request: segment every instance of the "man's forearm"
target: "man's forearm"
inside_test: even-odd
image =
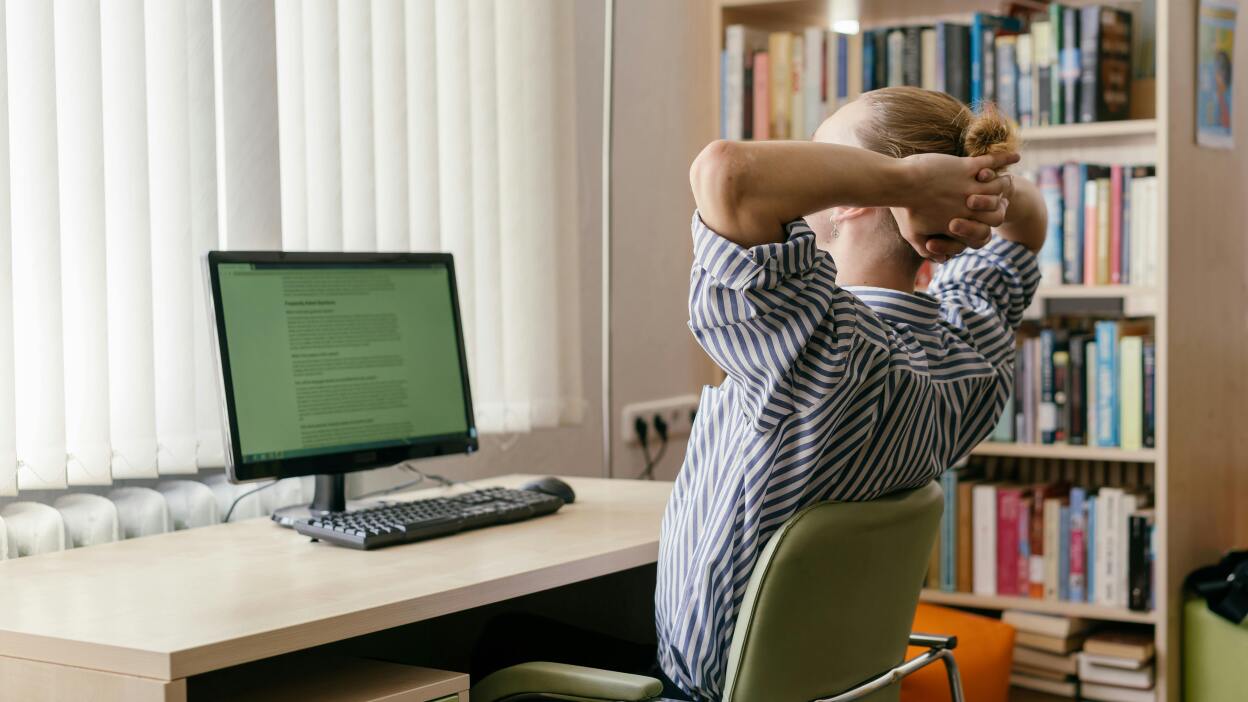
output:
[[[835,206],[885,207],[904,204],[893,201],[897,193],[906,191],[906,168],[900,160],[855,147],[809,142],[766,142],[748,143],[717,141],[706,147],[694,162],[690,175],[695,201],[704,222],[713,230],[737,244],[746,247],[782,241],[784,223]]]
[[[1028,180],[1020,178],[1014,181],[1014,190],[1010,199],[1005,221],[997,230],[998,235],[1007,240],[1022,244],[1032,251],[1037,252],[1041,249],[1045,241],[1047,228],[1047,209],[1042,196],[1036,186]]]

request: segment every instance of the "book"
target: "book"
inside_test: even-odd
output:
[[[1074,487],[1070,493],[1070,535],[1068,547],[1069,553],[1068,599],[1075,602],[1086,601],[1086,541],[1087,525],[1086,490],[1081,487]]]
[[[997,594],[996,564],[997,554],[996,534],[997,518],[996,512],[997,500],[997,485],[990,483],[977,484],[972,490],[973,502],[973,590],[975,594],[992,596]]]
[[[1063,80],[1064,19],[1064,7],[1056,3],[1051,3],[1048,8],[1048,18],[1050,39],[1049,50],[1049,58],[1051,62],[1050,77],[1050,100],[1051,124],[1056,125],[1064,123],[1064,96],[1065,92]]]
[[[1080,284],[1084,282],[1083,241],[1084,204],[1082,200],[1087,176],[1087,165],[1073,162],[1063,164],[1061,181],[1063,198],[1062,219],[1062,235],[1063,271],[1062,282],[1068,284]]]
[[[1117,213],[1121,220],[1120,244],[1117,261],[1118,268],[1120,272],[1119,283],[1126,284],[1132,283],[1130,262],[1131,258],[1132,240],[1131,229],[1132,225],[1131,192],[1131,183],[1134,169],[1130,167],[1124,167],[1122,171],[1122,181],[1119,189],[1120,197]]]
[[[1018,34],[1016,43],[1017,93],[1018,117],[1019,124],[1023,127],[1029,127],[1035,125],[1034,114],[1034,101],[1035,95],[1033,89],[1034,76],[1033,57],[1033,39],[1030,33]]]
[[[970,26],[947,22],[938,22],[935,26],[937,68],[936,75],[936,89],[941,90],[966,103],[971,102],[970,84],[971,80],[970,43]]]
[[[1086,700],[1091,700],[1097,702],[1153,702],[1157,699],[1154,690],[1137,690],[1115,686],[1106,685],[1098,683],[1083,683],[1080,688],[1081,697]]]
[[[1119,343],[1119,379],[1118,388],[1120,412],[1119,417],[1119,446],[1126,450],[1137,450],[1143,447],[1143,338],[1139,336],[1124,336]]]
[[[1019,581],[1019,545],[1020,541],[1019,524],[1019,512],[1024,493],[1019,486],[1004,485],[997,488],[997,517],[996,594],[1014,596],[1027,594]]]
[[[973,488],[979,483],[974,480],[960,480],[958,484],[957,509],[956,583],[956,591],[969,592],[973,590],[973,557],[974,541],[973,518]]]
[[[1064,237],[1063,226],[1064,222],[1062,168],[1057,166],[1047,166],[1040,169],[1037,184],[1048,210],[1048,217],[1046,237],[1039,256],[1039,263],[1041,278],[1046,284],[1060,284],[1064,282]]]
[[[1096,259],[1095,278],[1090,284],[1105,285],[1111,283],[1110,274],[1111,248],[1110,242],[1112,238],[1111,221],[1112,206],[1110,168],[1102,168],[1102,177],[1098,177],[1096,181],[1097,190],[1096,227]]]
[[[1015,645],[1051,653],[1062,654],[1069,654],[1080,649],[1084,642],[1084,634],[1073,634],[1067,637],[1054,637],[1022,631],[1018,631],[1015,637]]]
[[[802,35],[792,35],[791,40],[792,54],[790,64],[791,76],[790,91],[790,121],[789,138],[798,139],[805,139],[807,135],[805,123],[805,104],[803,86],[806,71],[805,62],[805,41]]]
[[[1086,638],[1083,651],[1090,654],[1112,657],[1134,661],[1150,661],[1155,653],[1154,643],[1151,635],[1144,631],[1133,631],[1122,630],[1098,632]]]
[[[1060,515],[1062,507],[1062,501],[1057,498],[1048,498],[1043,501],[1044,554],[1042,558],[1043,590],[1043,598],[1051,600],[1060,600],[1060,572],[1058,563],[1060,548]]]
[[[753,138],[754,114],[754,80],[753,76],[755,53],[747,51],[745,56],[742,97],[743,104],[742,127],[742,139],[749,140]]]
[[[1144,339],[1142,351],[1142,413],[1141,442],[1143,446],[1150,448],[1156,447],[1156,352],[1155,341],[1150,337]]]
[[[1098,683],[1108,685],[1138,689],[1151,689],[1154,684],[1154,668],[1150,666],[1144,666],[1137,669],[1128,669],[1123,667],[1102,665],[1096,662],[1104,657],[1091,657],[1081,653],[1077,657],[1078,678],[1083,682]]]
[[[1070,372],[1070,363],[1068,343],[1065,339],[1059,336],[1052,360],[1054,385],[1054,401],[1057,423],[1054,433],[1054,442],[1060,444],[1067,443],[1068,439],[1066,420],[1066,407],[1068,403],[1068,397],[1065,390],[1067,386]]]
[[[1062,123],[1068,124],[1079,122],[1081,64],[1079,26],[1079,8],[1061,6],[1061,51],[1060,55],[1062,98]]]
[[[1120,332],[1119,322],[1103,319],[1095,324],[1097,346],[1096,407],[1096,445],[1103,447],[1117,447],[1119,443],[1119,385],[1118,352]]]
[[[871,33],[870,37],[874,45],[875,62],[873,66],[873,85],[876,89],[888,86],[889,64],[887,37],[889,30],[881,29]]]
[[[791,113],[793,38],[788,32],[774,32],[769,35],[768,50],[770,74],[769,78],[770,96],[770,123],[769,134],[772,139],[790,139]]]
[[[944,503],[938,541],[940,553],[940,575],[938,587],[945,591],[954,591],[956,583],[956,506],[958,475],[958,469],[948,469],[940,477]]]
[[[1119,488],[1104,487],[1099,490],[1096,500],[1097,527],[1094,548],[1096,556],[1096,603],[1105,606],[1117,606],[1119,599],[1119,573],[1121,566],[1118,562],[1118,542],[1120,529],[1116,526],[1121,518],[1121,505],[1125,492]]]
[[[1039,397],[1039,405],[1037,409],[1037,429],[1041,443],[1048,444],[1056,443],[1058,434],[1057,387],[1053,361],[1056,353],[1065,346],[1066,340],[1064,330],[1045,328],[1040,331],[1039,368],[1040,374]]]
[[[1135,611],[1148,611],[1151,607],[1151,571],[1150,546],[1154,515],[1153,510],[1141,510],[1128,516],[1128,580],[1127,584],[1128,608]]]
[[[902,38],[902,48],[900,58],[901,65],[900,69],[901,85],[922,86],[922,34],[925,27],[912,25],[901,28]]]
[[[918,85],[928,90],[938,90],[936,77],[937,73],[937,58],[936,29],[929,27],[923,27],[920,33],[920,77]]]
[[[1033,64],[1032,99],[1034,114],[1034,123],[1039,126],[1048,126],[1052,124],[1053,106],[1052,80],[1053,76],[1053,51],[1052,22],[1046,14],[1043,19],[1034,20],[1031,25],[1032,62]]]
[[[1097,342],[1094,338],[1086,342],[1084,355],[1085,365],[1084,397],[1085,443],[1090,446],[1098,445],[1097,441],[1098,391],[1098,378],[1100,374],[1099,367],[1100,361]]]
[[[740,140],[744,138],[744,80],[747,28],[739,23],[725,27],[725,49],[726,55],[724,91],[721,95],[721,100],[727,100],[726,127],[724,138],[732,140]]]
[[[845,87],[844,82],[845,57],[846,47],[845,36],[838,33],[829,31],[825,35],[823,45],[824,49],[823,90],[823,108],[815,128],[825,119],[837,110],[843,104]]]
[[[727,139],[729,126],[729,78],[730,74],[729,67],[728,52],[726,49],[721,51],[720,56],[720,89],[719,122],[720,126],[719,135],[721,139]]]
[[[1044,636],[1039,633],[1018,632],[1015,638],[1016,645],[1013,654],[1013,660],[1016,664],[1074,676],[1078,669],[1078,663],[1075,659],[1075,651],[1083,641],[1082,636],[1060,637]],[[1042,646],[1033,646],[1032,643],[1038,641],[1046,644]],[[1017,636],[1023,636],[1024,643],[1018,640]]]
[[[770,72],[769,53],[765,51],[754,52],[753,63],[753,113],[752,138],[758,140],[765,140],[770,138],[771,107],[770,100]]]
[[[1086,659],[1091,663],[1101,667],[1108,667],[1120,669],[1135,670],[1140,670],[1150,664],[1151,659],[1147,660],[1140,660],[1108,656],[1100,654],[1090,653],[1084,651],[1077,654]]]
[[[1085,576],[1086,582],[1085,591],[1086,595],[1085,600],[1090,603],[1095,602],[1098,583],[1096,577],[1098,562],[1096,555],[1096,547],[1099,531],[1097,521],[1097,501],[1096,496],[1090,496],[1085,502],[1085,509],[1087,516],[1087,534],[1085,538]]]
[[[806,27],[803,39],[804,54],[803,77],[801,87],[804,112],[802,132],[797,136],[808,140],[824,119],[826,100],[826,79],[824,73],[826,58],[824,45],[825,39],[825,30],[819,27]]]
[[[1121,262],[1123,241],[1122,219],[1123,207],[1122,199],[1123,185],[1123,168],[1120,164],[1110,165],[1109,206],[1109,258],[1108,265],[1109,271],[1108,282],[1112,284],[1119,284],[1123,283]]]
[[[906,85],[905,77],[905,47],[906,41],[904,28],[894,28],[887,31],[886,40],[886,48],[887,54],[885,83],[886,87],[897,87]]]
[[[1099,189],[1097,183],[1097,176],[1100,167],[1089,165],[1084,172],[1082,204],[1083,204],[1083,226],[1082,231],[1083,253],[1083,270],[1081,282],[1086,285],[1095,285],[1097,281],[1097,274],[1098,228],[1100,220],[1098,215],[1099,205]]]
[[[1011,609],[1003,611],[1001,620],[1012,626],[1018,631],[1024,631],[1054,637],[1066,638],[1074,634],[1078,634],[1088,631],[1092,625],[1091,621],[1083,618],[1052,615]]]
[[[864,91],[864,58],[865,46],[863,40],[863,32],[845,36],[846,44],[845,81],[846,90],[844,100],[849,101],[857,98]]]
[[[1077,695],[1077,686],[1075,682],[1069,681],[1060,681],[1048,679],[1041,677],[1012,672],[1010,676],[1010,682],[1012,686],[1044,692],[1055,696],[1073,698]]]
[[[1011,672],[1038,677],[1051,680],[1066,681],[1071,679],[1071,676],[1058,672],[1035,667],[1029,665],[1014,663],[1011,667]]]
[[[1051,541],[1052,534],[1048,532],[1051,525],[1048,521],[1045,504],[1050,499],[1059,498],[1067,493],[1069,488],[1064,483],[1034,484],[1031,490],[1031,506],[1029,532],[1031,561],[1029,571],[1030,590],[1028,594],[1035,598],[1046,597],[1046,583],[1047,577],[1045,559],[1054,545]]]
[[[1072,445],[1081,445],[1085,444],[1086,428],[1085,388],[1087,376],[1085,354],[1089,337],[1081,332],[1070,335],[1068,342],[1070,365],[1066,378],[1066,391],[1067,399],[1064,411],[1064,424],[1067,434],[1066,441]]]
[[[1063,503],[1058,510],[1058,553],[1056,558],[1057,562],[1057,595],[1059,600],[1066,601],[1071,600],[1069,586],[1070,562],[1070,532],[1071,522],[1070,507]]]
[[[998,36],[994,43],[996,65],[995,69],[996,83],[995,90],[998,109],[1008,119],[1014,122],[1020,122],[1019,95],[1019,70],[1017,60],[1017,36]]]
[[[1131,84],[1131,13],[1112,7],[1096,5],[1080,8],[1080,121],[1085,122],[1126,119],[1129,115]]]

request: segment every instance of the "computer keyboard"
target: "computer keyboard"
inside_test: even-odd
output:
[[[293,524],[298,533],[338,545],[365,550],[438,537],[466,530],[527,519],[553,513],[565,504],[560,498],[532,491],[501,488],[486,488],[456,495],[403,502],[390,502],[363,509],[332,513]]]

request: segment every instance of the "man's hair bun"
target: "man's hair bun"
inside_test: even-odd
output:
[[[1012,123],[991,103],[984,103],[976,114],[969,117],[963,130],[962,143],[965,155],[972,156],[1012,152],[1017,151],[1019,146],[1017,133]]]

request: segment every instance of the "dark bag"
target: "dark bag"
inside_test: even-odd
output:
[[[1248,615],[1248,551],[1231,551],[1226,554],[1218,564],[1197,569],[1188,576],[1185,586],[1206,600],[1211,611],[1237,625],[1242,623]]]

